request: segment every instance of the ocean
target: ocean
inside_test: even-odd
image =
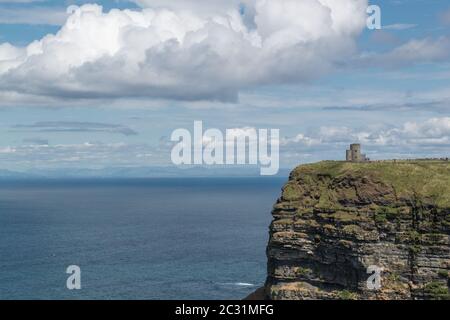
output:
[[[117,179],[6,181],[0,181],[0,299],[241,299],[265,283],[266,271],[266,248],[272,207],[286,178],[262,178],[217,178]],[[81,267],[81,290],[68,290],[66,286],[67,275],[66,270],[71,264]]]

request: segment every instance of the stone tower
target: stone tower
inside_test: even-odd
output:
[[[351,150],[346,150],[346,161],[352,161],[352,155]]]
[[[365,154],[362,154],[361,151],[361,145],[359,144],[351,144],[349,150],[346,150],[346,159],[347,161],[356,162],[363,162],[368,161],[368,159]]]

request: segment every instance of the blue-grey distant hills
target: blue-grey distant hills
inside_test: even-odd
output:
[[[24,178],[30,178],[34,177],[34,175],[30,173],[18,172],[13,171],[5,170],[0,169],[0,178],[4,178],[2,179],[9,178],[15,179]]]
[[[114,167],[97,169],[79,168],[43,169],[37,169],[21,171],[0,170],[0,179],[42,179],[49,178],[53,179],[60,178],[62,179],[67,178],[149,178],[180,177],[260,177],[260,167],[193,167],[184,167],[168,166],[166,167]],[[281,169],[276,176],[287,177],[290,171],[289,169]]]

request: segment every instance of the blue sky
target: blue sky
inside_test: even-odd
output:
[[[396,0],[370,1],[382,8],[382,30],[371,30],[354,26],[351,33],[329,34],[329,30],[320,25],[321,16],[311,20],[300,10],[292,22],[281,26],[271,22],[270,13],[262,12],[257,33],[284,48],[275,54],[265,52],[260,58],[260,68],[251,65],[252,57],[245,48],[252,40],[238,38],[215,25],[209,29],[205,47],[183,49],[171,47],[164,34],[142,33],[143,28],[130,23],[128,36],[109,46],[102,44],[113,36],[97,29],[123,23],[125,18],[110,15],[104,19],[97,14],[96,21],[83,22],[83,33],[77,34],[67,32],[46,46],[38,58],[25,52],[30,43],[58,33],[69,16],[66,12],[67,6],[93,3],[88,1],[1,1],[0,8],[0,168],[20,171],[47,168],[90,168],[170,165],[168,137],[175,128],[192,129],[194,120],[203,120],[207,128],[280,128],[282,137],[281,164],[288,169],[299,163],[344,158],[346,144],[358,141],[364,144],[365,150],[373,159],[450,156],[450,2],[437,0]],[[213,16],[226,14],[228,7],[220,0],[211,8],[200,1],[181,8],[178,0],[169,0],[166,8],[172,12],[191,11],[186,17],[207,21]],[[112,9],[150,10],[166,6],[159,1],[105,1],[94,2],[103,6],[103,15]],[[148,69],[133,63],[142,45],[154,42],[154,36],[163,42],[147,56]],[[305,47],[282,41],[290,37],[299,41],[291,31],[301,30]],[[174,22],[166,15],[156,22],[162,28]],[[348,16],[349,25],[361,18],[361,11]],[[213,46],[217,60],[204,52]],[[144,78],[157,73],[157,80]],[[285,32],[277,40],[275,31]],[[227,40],[237,46],[233,52]],[[2,74],[2,58],[6,63]],[[312,36],[318,30],[319,38]],[[276,21],[285,19],[281,14]],[[120,50],[110,49],[118,45]],[[76,73],[71,69],[76,64]]]

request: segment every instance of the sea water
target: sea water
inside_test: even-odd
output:
[[[0,299],[241,299],[264,283],[266,275],[266,248],[272,207],[278,196],[285,178],[169,178],[159,179],[0,181]],[[81,267],[81,290],[68,290],[66,268],[72,264]]]

